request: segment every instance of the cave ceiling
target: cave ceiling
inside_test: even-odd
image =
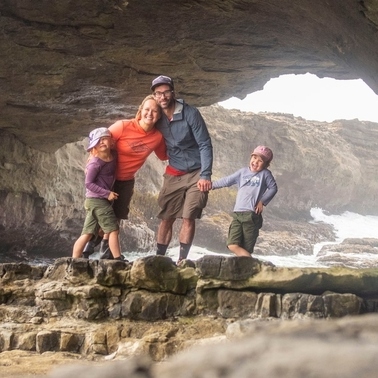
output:
[[[117,119],[134,116],[137,106],[149,91],[151,80],[162,73],[175,79],[177,96],[196,106],[207,106],[233,96],[244,98],[247,94],[261,89],[270,78],[289,73],[302,74],[309,72],[321,77],[331,77],[337,79],[362,79],[378,94],[378,0],[359,1],[353,0],[189,0],[129,0],[1,0],[0,5],[0,128],[15,135],[25,144],[41,151],[52,152],[66,143],[85,137],[92,128],[109,125]]]

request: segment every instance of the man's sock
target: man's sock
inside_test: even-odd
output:
[[[157,248],[156,255],[160,255],[164,256],[166,253],[168,246],[168,245],[161,244],[157,243]]]
[[[179,261],[186,259],[188,255],[189,251],[191,247],[191,244],[187,244],[183,243],[180,242],[180,248],[179,257]]]

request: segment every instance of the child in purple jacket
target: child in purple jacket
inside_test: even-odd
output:
[[[83,250],[86,244],[100,229],[105,233],[109,233],[109,246],[114,259],[117,260],[125,260],[120,252],[119,239],[119,225],[112,206],[112,201],[118,199],[118,194],[112,191],[117,163],[117,156],[115,150],[111,149],[112,143],[112,138],[110,132],[106,127],[94,129],[89,135],[89,145],[87,149],[90,154],[86,167],[85,188],[86,186],[86,198],[84,206],[86,210],[86,216],[81,236],[76,241],[73,248],[73,258],[78,258],[82,256]]]

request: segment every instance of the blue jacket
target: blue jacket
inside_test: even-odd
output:
[[[159,121],[157,122],[156,127],[163,135],[166,143],[169,160],[169,165],[178,170],[186,172],[191,172],[200,168],[200,177],[204,179],[211,180],[213,157],[213,152],[211,139],[205,122],[198,109],[187,104],[182,100],[176,100],[176,106],[171,122],[164,113]]]

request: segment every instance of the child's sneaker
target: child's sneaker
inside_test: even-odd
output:
[[[123,261],[127,262],[127,259],[126,261],[123,255],[118,256],[120,257],[114,258],[114,260],[119,261]]]

